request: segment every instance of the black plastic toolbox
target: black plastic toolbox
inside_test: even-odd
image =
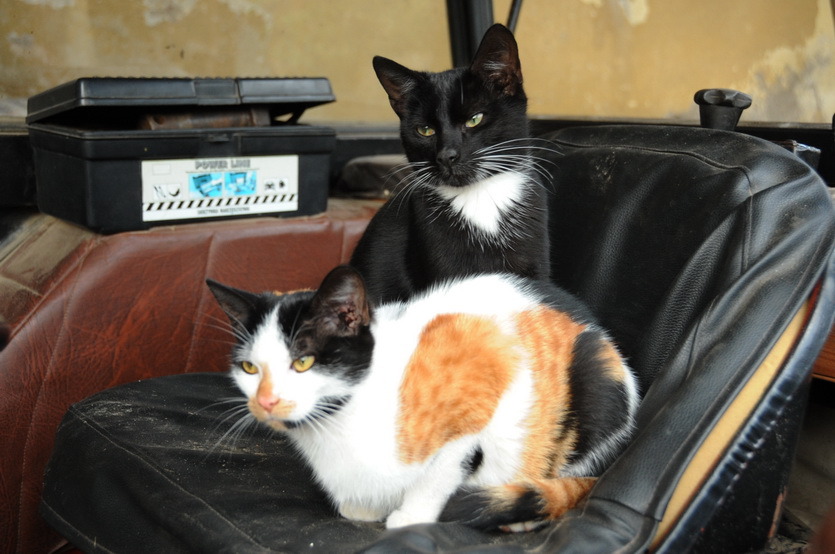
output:
[[[39,210],[105,233],[144,229],[157,225],[259,215],[309,215],[326,211],[330,160],[336,137],[332,128],[296,123],[304,109],[335,100],[327,78],[164,79],[160,78],[82,78],[54,88],[29,98],[27,122],[34,155]]]

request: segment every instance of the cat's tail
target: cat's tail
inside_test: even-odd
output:
[[[557,518],[576,505],[589,491],[597,479],[593,477],[566,477],[560,478],[534,480],[514,483],[501,486],[481,488],[462,488],[450,498],[438,520],[446,522],[458,522],[478,529],[491,530],[523,531],[532,529],[545,521]]]

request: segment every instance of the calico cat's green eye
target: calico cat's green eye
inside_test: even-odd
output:
[[[483,113],[477,113],[471,117],[465,122],[465,126],[469,128],[475,127],[481,123],[483,119]]]
[[[257,366],[252,363],[248,361],[242,361],[240,364],[241,369],[248,374],[257,374],[258,370]]]
[[[315,357],[310,355],[306,356],[302,356],[296,359],[292,363],[292,368],[297,372],[301,373],[311,368],[315,360]]]
[[[430,126],[419,126],[418,128],[417,126],[417,131],[421,136],[428,137],[433,136],[435,133],[435,129]]]

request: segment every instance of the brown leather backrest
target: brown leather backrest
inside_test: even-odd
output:
[[[287,219],[264,218],[160,227],[147,231],[102,236],[44,215],[9,216],[5,238],[0,237],[0,315],[11,325],[11,342],[0,354],[0,507],[0,551],[48,551],[62,540],[37,515],[44,467],[51,453],[55,429],[69,405],[105,388],[130,381],[183,372],[222,371],[232,341],[225,318],[203,283],[207,277],[249,290],[287,290],[316,287],[328,270],[346,261],[379,203],[333,199],[327,212],[321,216]]]

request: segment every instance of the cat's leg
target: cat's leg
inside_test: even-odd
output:
[[[386,527],[390,529],[414,524],[435,522],[449,498],[462,484],[466,477],[465,462],[474,450],[473,441],[458,441],[444,446],[427,466],[420,476],[405,493],[400,507],[392,512],[386,520]]]

